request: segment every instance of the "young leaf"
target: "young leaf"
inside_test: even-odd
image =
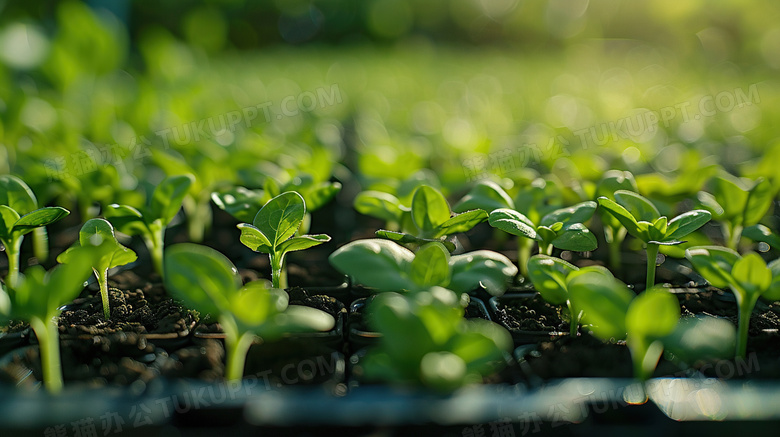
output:
[[[416,189],[413,197],[411,206],[412,218],[416,226],[425,233],[429,233],[434,231],[445,222],[450,219],[450,210],[446,200],[442,194],[437,190],[429,186],[423,185]]]
[[[566,284],[567,277],[570,273],[579,270],[575,266],[561,259],[543,255],[535,255],[529,259],[528,266],[528,271],[529,277],[535,288],[547,302],[557,305],[564,305],[568,299]]]
[[[583,223],[591,218],[597,207],[597,203],[593,201],[586,201],[567,208],[562,208],[554,211],[548,214],[543,217],[540,224],[543,226],[550,226],[555,223],[560,222],[564,224],[571,223]]]
[[[591,251],[596,249],[598,245],[596,238],[584,224],[580,223],[572,223],[564,228],[562,232],[557,235],[552,241],[553,246],[563,250],[567,250],[581,252]]]
[[[138,209],[126,205],[110,204],[104,209],[103,214],[111,222],[115,229],[122,233],[129,235],[143,235],[147,230],[143,215]]]
[[[652,222],[658,218],[661,214],[653,204],[649,200],[634,192],[623,190],[619,190],[614,193],[615,201],[626,209],[636,220],[640,220]]]
[[[329,257],[330,264],[340,272],[351,277],[358,283],[382,291],[396,291],[413,289],[416,285],[406,275],[409,266],[414,258],[414,254],[407,249],[391,241],[379,239],[365,239],[351,242],[334,251]]]
[[[250,190],[244,187],[239,186],[218,192],[212,192],[211,197],[212,201],[221,209],[227,212],[232,216],[241,222],[250,223],[253,219],[257,212],[265,204],[265,196],[263,190]]]
[[[770,246],[776,249],[780,249],[780,237],[772,232],[769,228],[761,224],[757,224],[744,228],[742,232],[742,235],[754,241],[767,243]]]
[[[400,202],[396,197],[388,193],[377,191],[363,191],[357,195],[354,201],[354,207],[359,213],[378,218],[387,222],[398,222],[402,213]]]
[[[30,232],[35,228],[51,224],[61,219],[69,214],[69,211],[61,207],[44,207],[26,214],[20,217],[13,227],[13,232],[20,232],[22,235]]]
[[[267,253],[271,253],[272,250],[271,243],[265,235],[256,227],[247,223],[241,223],[236,226],[241,230],[240,242],[255,252]]]
[[[708,211],[702,210],[694,210],[679,215],[672,219],[668,224],[666,231],[666,240],[678,240],[690,234],[709,222],[712,216]]]
[[[330,241],[331,237],[325,234],[306,234],[308,235],[296,236],[280,244],[277,248],[277,250],[283,253],[304,250]]]
[[[157,186],[153,192],[150,204],[150,214],[155,220],[159,219],[163,227],[168,225],[178,212],[181,207],[182,202],[194,180],[193,175],[185,174],[187,175],[172,176],[165,179]]]
[[[300,194],[293,192],[285,192],[271,199],[257,214],[253,221],[253,225],[257,228],[267,237],[273,249],[294,235],[303,220],[305,213],[305,206],[304,201]]]
[[[759,222],[767,213],[771,206],[776,194],[775,190],[771,183],[767,180],[759,179],[750,191],[744,211],[743,216],[743,226],[750,226]]]
[[[584,312],[584,321],[591,324],[592,331],[599,337],[606,340],[613,338],[618,339],[624,338],[626,334],[625,318],[630,304],[635,295],[626,286],[616,279],[595,271],[590,271],[573,277],[568,283],[569,296],[577,308]]]
[[[712,193],[718,205],[724,209],[720,216],[716,215],[719,219],[731,220],[742,215],[748,200],[749,194],[747,190],[742,185],[739,180],[730,175],[724,174],[714,177],[710,182]]]
[[[618,220],[629,233],[635,237],[642,239],[644,239],[639,229],[638,223],[634,216],[625,208],[621,205],[613,201],[606,197],[599,197],[597,200],[600,206]]]
[[[437,236],[446,235],[469,231],[478,224],[488,219],[488,213],[480,209],[478,210],[473,210],[458,214],[441,224]]]
[[[739,254],[735,251],[721,246],[703,246],[690,248],[686,250],[686,257],[693,265],[697,272],[703,276],[712,285],[719,288],[727,289],[729,285],[734,283],[734,279],[731,272],[734,265],[740,258]]]
[[[763,293],[764,290],[768,289],[772,281],[772,273],[763,260],[758,254],[751,252],[735,262],[730,273],[740,286],[750,289],[745,290],[752,293]]]
[[[667,336],[673,332],[680,317],[680,306],[677,298],[666,290],[658,288],[653,288],[642,293],[633,299],[626,314],[626,329],[632,335],[640,335],[647,338],[658,339]]]
[[[515,205],[513,200],[506,192],[506,191],[493,181],[480,181],[457,203],[454,205],[453,210],[459,213],[476,209],[481,209],[488,212],[501,208],[515,209]]]
[[[532,239],[537,239],[537,233],[534,224],[524,215],[516,211],[508,209],[498,209],[491,212],[489,216],[489,222],[491,226],[502,230],[513,235],[521,236]]]
[[[0,178],[0,205],[5,205],[18,212],[23,214],[34,210],[38,208],[37,200],[33,192],[25,182],[15,176],[9,175],[2,175]]]
[[[439,243],[429,243],[419,249],[410,265],[410,277],[416,284],[422,288],[428,288],[432,286],[439,286],[446,287],[450,282],[450,277],[451,273],[449,264],[450,258],[449,252],[444,246]]]
[[[450,257],[450,263],[452,270],[452,276],[449,287],[453,291],[464,293],[472,291],[481,285],[491,295],[498,296],[504,293],[510,280],[517,274],[518,269],[507,257],[495,252],[484,249]]]

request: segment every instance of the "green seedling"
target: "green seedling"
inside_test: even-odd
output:
[[[148,250],[156,272],[162,276],[164,272],[163,263],[164,240],[166,228],[181,209],[183,200],[195,178],[190,175],[181,175],[166,178],[155,188],[145,208],[138,209],[131,206],[114,204],[108,205],[103,214],[119,232],[130,235],[140,235],[143,239]]]
[[[35,210],[39,209],[37,198],[31,188],[23,180],[11,175],[2,175],[0,178],[0,205],[7,205],[22,215],[26,214]],[[49,257],[48,235],[45,225],[34,229],[32,233],[33,241],[33,252],[36,258],[41,262],[45,262]]]
[[[137,257],[136,253],[130,249],[121,245],[117,240],[111,223],[101,218],[87,220],[79,232],[79,245],[68,249],[57,257],[58,262],[65,264],[71,263],[74,255],[83,247],[99,246],[103,248],[102,255],[94,260],[93,271],[98,281],[102,302],[104,318],[109,321],[110,315],[108,281],[108,273],[109,269],[125,265],[135,261]]]
[[[737,178],[724,172],[720,175],[712,178],[709,183],[709,192],[702,191],[698,193],[697,197],[703,208],[711,212],[713,219],[722,225],[723,237],[727,247],[737,251],[743,229],[757,224],[768,212],[774,199],[776,192],[770,181],[760,178],[753,180],[742,178]]]
[[[680,239],[688,235],[701,227],[711,219],[711,214],[704,210],[694,210],[679,215],[670,220],[665,216],[661,216],[656,207],[648,200],[642,196],[631,191],[619,190],[614,192],[614,200],[606,197],[599,197],[598,201],[600,206],[619,221],[628,233],[644,242],[646,246],[647,264],[646,289],[650,289],[655,283],[655,275],[657,258],[660,245],[675,245],[683,243]]]
[[[61,366],[59,336],[57,320],[62,306],[76,298],[83,288],[83,283],[87,277],[93,261],[93,253],[85,249],[73,254],[69,264],[58,266],[47,273],[40,265],[29,267],[12,286],[0,287],[0,319],[28,321],[38,340],[39,346],[44,385],[51,394],[62,391],[63,381]]]
[[[552,255],[554,248],[581,252],[595,250],[597,246],[596,238],[583,223],[592,217],[597,205],[594,201],[586,201],[568,208],[558,209],[547,214],[536,224],[523,214],[512,209],[504,208],[493,210],[489,216],[489,223],[493,227],[519,237],[518,266],[522,275],[527,277],[528,273],[527,266],[529,252],[525,249],[528,243],[519,240],[525,240],[538,243],[540,254]]]
[[[237,380],[242,379],[247,352],[257,335],[264,341],[270,341],[292,332],[327,331],[333,328],[335,321],[331,315],[317,309],[288,304],[289,297],[283,289],[269,288],[267,281],[254,281],[243,285],[236,267],[222,254],[208,247],[189,243],[172,245],[165,253],[165,283],[166,289],[193,309],[218,320],[226,336],[225,343],[227,360],[226,365],[226,380]]]
[[[588,323],[592,332],[605,341],[625,339],[631,354],[635,377],[643,381],[649,378],[657,365],[664,348],[664,339],[675,331],[681,313],[677,298],[662,288],[652,288],[637,296],[624,284],[611,276],[598,272],[586,272],[573,278],[568,285],[569,294],[578,309],[583,311],[583,322]]]
[[[612,269],[617,272],[621,269],[621,257],[620,248],[627,234],[627,229],[612,214],[608,213],[606,209],[599,210],[600,216],[603,226],[605,240],[609,249],[610,265]],[[606,172],[597,185],[596,192],[596,197],[607,197],[614,201],[613,195],[616,191],[623,190],[638,192],[637,185],[632,174],[627,171],[611,170]]]
[[[754,241],[766,243],[766,244],[775,249],[780,249],[780,236],[772,231],[771,229],[764,225],[760,224],[754,224],[743,229],[742,236],[746,237]]]
[[[736,351],[736,357],[746,358],[749,322],[752,312],[759,297],[771,300],[780,300],[780,260],[776,260],[767,265],[758,254],[751,252],[742,257],[734,250],[717,246],[690,247],[686,252],[686,256],[698,273],[714,286],[723,289],[730,289],[735,295],[738,308],[738,333]]]
[[[442,193],[434,188],[423,184],[415,190],[411,201],[410,215],[414,230],[413,234],[386,230],[377,231],[377,236],[395,241],[404,244],[420,245],[435,241],[441,241],[448,236],[456,233],[465,232],[487,219],[488,213],[480,209],[468,211],[453,215],[446,199]],[[452,243],[448,242],[444,244],[451,251],[456,248]]]
[[[251,224],[247,223],[242,223],[237,226],[241,231],[240,241],[255,252],[265,253],[269,254],[272,271],[273,288],[286,288],[285,256],[289,252],[307,249],[330,241],[330,236],[324,234],[306,235],[295,235],[302,223],[306,214],[306,204],[301,195],[295,192],[285,192],[269,200],[256,214]]]
[[[330,255],[329,261],[338,271],[351,277],[355,282],[380,292],[397,291],[420,291],[435,286],[445,287],[460,293],[466,293],[481,286],[491,295],[502,295],[506,289],[508,283],[518,271],[510,260],[502,255],[491,251],[481,250],[454,256],[440,243],[436,242],[426,244],[415,253],[391,241],[380,239],[366,239],[351,242],[341,247]]]
[[[354,207],[359,213],[383,220],[385,229],[396,232],[402,232],[412,234],[416,233],[416,228],[411,218],[410,211],[414,194],[419,187],[425,185],[438,189],[441,185],[436,174],[426,169],[422,169],[402,180],[389,180],[384,183],[371,184],[370,188],[357,194],[354,201]]]
[[[586,272],[596,271],[600,273],[612,277],[611,273],[606,268],[594,266],[579,268],[561,259],[543,255],[534,255],[528,261],[528,275],[536,290],[546,301],[554,305],[565,305],[570,315],[570,336],[576,337],[583,311],[576,309],[569,295],[568,284],[575,277]]]
[[[505,362],[504,357],[513,346],[511,336],[504,328],[485,320],[465,320],[463,307],[457,294],[444,288],[434,287],[408,296],[395,293],[384,293],[374,298],[367,308],[370,328],[382,334],[378,345],[369,350],[356,371],[369,381],[381,381],[404,385],[421,385],[443,392],[450,392],[465,385],[482,383],[484,377],[499,371]]]
[[[21,216],[16,208],[27,210],[32,204],[27,196],[32,192],[21,194],[17,189],[22,188],[10,181],[11,191],[5,192],[6,202],[0,203],[0,241],[5,248],[9,266],[6,281],[7,285],[13,286],[19,274],[21,249],[21,245],[25,235],[37,229],[51,224],[58,221],[69,214],[69,211],[61,207],[47,207],[36,209]]]

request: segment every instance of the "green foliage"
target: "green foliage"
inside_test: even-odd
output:
[[[230,380],[240,379],[243,375],[246,353],[256,335],[267,341],[272,340],[293,332],[324,331],[332,329],[335,323],[333,317],[322,311],[312,308],[293,305],[288,305],[288,295],[284,290],[268,287],[267,281],[254,281],[243,285],[236,268],[225,256],[208,247],[189,243],[181,243],[173,246],[166,251],[165,274],[166,289],[193,309],[217,319],[225,332],[227,355],[226,378]]]
[[[302,196],[296,192],[285,192],[269,200],[256,214],[252,223],[242,223],[237,226],[241,231],[240,241],[254,251],[269,254],[272,270],[273,283],[275,288],[285,288],[282,278],[287,276],[283,273],[285,255],[289,252],[303,250],[330,241],[330,237],[324,234],[308,235],[295,235],[302,223],[306,214],[306,205]]]
[[[104,211],[104,215],[118,231],[130,235],[141,235],[150,254],[156,271],[159,275],[164,275],[163,258],[165,230],[181,208],[183,200],[194,181],[193,175],[187,175],[171,176],[163,180],[154,190],[151,197],[144,208],[139,209],[126,205],[111,204]]]
[[[63,387],[57,321],[60,312],[59,308],[73,300],[82,291],[84,282],[96,257],[97,249],[78,248],[71,253],[69,264],[59,266],[48,272],[40,266],[32,266],[20,276],[13,286],[0,287],[0,320],[7,321],[12,319],[28,321],[36,335],[39,343],[44,384],[47,390],[52,393],[58,393]]]
[[[410,210],[410,215],[414,230],[412,234],[387,230],[377,231],[377,236],[393,240],[402,243],[409,243],[420,245],[430,242],[443,240],[446,236],[467,231],[487,219],[488,213],[480,209],[467,211],[459,214],[453,214],[445,197],[441,192],[428,185],[422,185],[415,190],[412,199]],[[392,206],[392,199],[385,197],[385,202],[377,202],[378,197],[374,197],[373,204],[383,206]],[[454,249],[453,244],[447,244],[450,250]],[[361,199],[361,205],[365,204],[366,198]]]
[[[500,370],[503,366],[505,354],[512,349],[512,340],[507,331],[494,323],[482,320],[464,320],[462,306],[456,293],[440,287],[433,288],[410,295],[401,295],[397,293],[384,293],[375,297],[368,307],[368,316],[370,327],[382,334],[379,345],[369,350],[357,370],[367,381],[383,381],[397,384],[422,385],[443,392],[449,392],[468,384],[481,383],[483,378]]]
[[[452,256],[442,244],[437,242],[426,244],[415,253],[393,242],[381,239],[366,239],[351,242],[341,247],[330,255],[329,260],[332,266],[342,273],[352,277],[355,282],[380,292],[419,291],[435,286],[446,287],[457,292],[465,293],[482,286],[491,295],[501,295],[506,290],[508,282],[517,272],[516,267],[504,256],[494,252],[483,250]]]
[[[111,223],[101,218],[97,218],[86,221],[79,232],[79,241],[77,245],[66,250],[57,257],[58,262],[65,264],[70,264],[83,247],[100,247],[100,256],[96,257],[92,267],[99,284],[103,308],[103,313],[106,320],[110,319],[108,280],[108,270],[117,267],[136,261],[137,257],[136,253],[130,249],[120,244],[117,240]]]
[[[675,296],[661,288],[652,288],[637,296],[622,283],[613,277],[596,272],[586,272],[573,278],[568,284],[569,293],[576,306],[583,311],[583,321],[590,324],[590,329],[595,335],[604,340],[614,340],[625,339],[631,353],[636,379],[645,380],[651,376],[663,351],[664,339],[675,331],[680,315],[680,307]]]
[[[742,257],[734,250],[718,246],[703,246],[687,249],[686,256],[700,274],[715,287],[731,290],[736,297],[739,317],[738,324],[738,339],[736,347],[736,356],[744,358],[746,354],[749,320],[759,296],[769,300],[780,300],[780,260],[776,260],[767,265],[758,254],[751,252]]]
[[[682,238],[697,230],[709,221],[712,216],[707,210],[694,210],[679,215],[668,221],[667,216],[662,216],[656,207],[649,200],[638,194],[630,191],[619,190],[614,192],[614,201],[606,197],[598,197],[599,205],[621,223],[628,233],[642,241],[647,245],[647,268],[646,289],[651,288],[655,282],[655,275],[656,259],[659,245],[675,245],[683,243]]]

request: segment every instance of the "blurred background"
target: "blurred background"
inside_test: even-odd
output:
[[[92,206],[125,195],[175,169],[194,169],[204,189],[226,183],[258,188],[269,175],[281,181],[303,171],[321,180],[349,173],[365,188],[390,185],[423,169],[432,169],[448,193],[479,179],[511,177],[525,168],[558,173],[562,179],[596,179],[609,167],[674,177],[713,162],[742,175],[760,174],[777,140],[780,56],[780,5],[773,2],[732,1],[508,0],[304,0],[255,2],[242,0],[44,1],[33,2],[1,1],[0,15],[0,171],[23,175],[45,198],[89,196],[81,201]]]

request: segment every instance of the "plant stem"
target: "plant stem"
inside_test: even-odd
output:
[[[188,231],[191,241],[197,243],[202,242],[210,224],[212,219],[212,214],[210,202],[210,195],[197,199],[194,203],[190,204],[190,211],[186,211],[189,213],[187,217],[188,223]]]
[[[59,334],[57,325],[53,316],[42,320],[36,317],[30,318],[30,324],[38,340],[39,344],[40,356],[43,374],[43,381],[44,385],[49,392],[53,394],[59,393],[62,390],[63,384],[60,356]]]
[[[19,237],[11,242],[11,244],[5,244],[5,248],[8,259],[8,273],[6,279],[6,285],[10,287],[14,287],[17,281],[20,267],[20,254],[23,237]]]
[[[518,237],[518,267],[520,274],[527,279],[528,275],[527,264],[530,257],[534,241],[523,237]]]
[[[155,270],[160,276],[164,278],[164,243],[165,227],[161,226],[160,229],[151,230],[149,236],[144,236],[145,243],[149,251],[152,262]]]
[[[272,253],[269,254],[272,271],[272,284],[273,288],[279,288],[284,289],[288,288],[286,271],[284,264],[285,258],[284,254],[278,254]]]
[[[577,313],[571,302],[571,300],[567,300],[567,306],[569,310],[570,316],[570,336],[573,338],[577,337],[578,333],[578,328],[580,321],[579,313]]]
[[[646,286],[646,290],[652,288],[655,283],[655,277],[657,256],[659,251],[659,245],[652,243],[648,243],[646,248],[647,258],[647,269]]]
[[[249,349],[252,344],[254,338],[254,334],[250,332],[246,332],[236,338],[236,335],[226,335],[226,371],[225,376],[227,380],[231,381],[236,380],[240,380],[243,376],[246,358]]]
[[[740,240],[743,227],[740,225],[735,225],[732,227],[730,226],[728,231],[729,235],[728,237],[727,244],[728,248],[732,249],[736,251],[738,249],[738,245]]]
[[[737,301],[739,318],[738,319],[738,333],[735,357],[740,358],[746,358],[746,353],[750,318],[755,305],[758,299],[759,295],[758,293],[752,293],[743,297],[743,293],[733,290]]]
[[[49,256],[48,235],[46,227],[42,226],[34,229],[32,234],[33,240],[33,249],[35,257],[37,258],[39,262],[43,263],[47,261]]]
[[[104,318],[107,320],[110,320],[109,295],[108,285],[107,278],[108,269],[99,272],[95,271],[99,284],[102,302]]]

